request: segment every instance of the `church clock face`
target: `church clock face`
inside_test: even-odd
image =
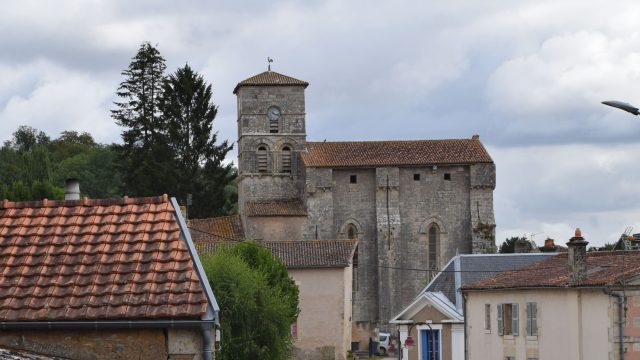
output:
[[[270,106],[267,111],[267,116],[269,120],[274,121],[278,120],[281,116],[281,111],[279,107],[275,106]]]

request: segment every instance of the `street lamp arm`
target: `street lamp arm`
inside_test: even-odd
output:
[[[602,104],[617,108],[630,113],[637,116],[640,115],[640,109],[628,103],[627,103],[620,101],[614,100],[611,100],[607,101],[603,101]]]

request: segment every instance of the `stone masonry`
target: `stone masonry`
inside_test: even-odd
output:
[[[295,231],[279,232],[300,235],[295,239],[263,239],[268,240],[324,240],[350,237],[348,228],[354,228],[358,242],[358,266],[354,268],[353,320],[357,327],[387,329],[387,322],[413,299],[440,267],[456,254],[495,253],[495,223],[493,209],[493,191],[495,187],[495,165],[491,160],[475,163],[461,160],[451,163],[388,164],[380,165],[328,166],[306,165],[302,158],[310,152],[306,136],[304,91],[308,83],[273,72],[265,72],[239,83],[234,92],[238,97],[239,201],[241,215],[249,236],[270,233],[251,229],[287,224],[283,216],[267,216],[259,220],[244,215],[243,208],[247,202],[298,199],[305,204],[307,213],[302,225],[296,225]],[[293,148],[291,172],[282,172],[282,146]],[[268,148],[268,170],[260,172],[257,159],[260,145]],[[274,122],[267,114],[274,105],[281,111],[276,132]],[[430,259],[429,248],[430,231],[437,241],[431,248],[436,257]],[[478,136],[463,141],[474,142],[483,149]]]

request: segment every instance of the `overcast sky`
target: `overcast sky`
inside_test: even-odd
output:
[[[221,139],[236,140],[236,104],[232,90],[237,82],[265,70],[267,56],[274,58],[273,70],[310,82],[307,92],[307,131],[309,140],[358,140],[468,138],[477,133],[498,166],[495,204],[498,244],[509,236],[528,234],[540,245],[547,235],[564,244],[579,226],[592,246],[614,241],[628,225],[640,233],[640,118],[600,104],[602,100],[619,99],[640,105],[640,1],[559,0],[450,1],[182,1],[19,1],[3,7],[0,17],[0,141],[6,140],[20,124],[31,125],[54,137],[64,130],[88,131],[100,142],[120,142],[120,130],[109,116],[117,86],[123,79],[121,73],[144,40],[156,44],[166,59],[169,73],[187,62],[213,84],[215,102],[221,108],[215,124]]]

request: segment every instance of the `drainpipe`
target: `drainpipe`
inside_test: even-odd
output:
[[[467,297],[468,293],[462,292],[463,308],[463,312],[464,328],[463,332],[464,342],[464,354],[465,360],[468,360],[468,354],[467,323]]]
[[[624,360],[624,355],[623,334],[624,336],[623,307],[624,303],[626,303],[626,297],[624,293],[612,291],[605,287],[602,291],[607,295],[616,297],[619,301],[616,301],[617,306],[618,318],[619,343],[619,359]]]

